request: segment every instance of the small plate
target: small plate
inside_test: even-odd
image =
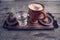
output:
[[[44,22],[43,20],[39,20],[39,22],[40,24],[48,26],[49,25],[53,24],[53,18],[49,15],[47,15],[48,19],[48,22]]]

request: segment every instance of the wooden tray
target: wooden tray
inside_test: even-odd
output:
[[[51,15],[51,13],[48,13],[53,18],[53,24],[48,26],[44,26],[44,25],[39,24],[38,22],[37,24],[32,24],[28,21],[28,24],[26,26],[19,26],[17,22],[14,26],[7,25],[6,20],[5,21],[3,25],[3,28],[5,28],[5,29],[11,29],[12,31],[13,29],[16,30],[17,29],[17,30],[20,30],[20,29],[25,29],[25,30],[28,30],[28,29],[31,30],[32,29],[32,30],[36,30],[37,29],[37,30],[45,30],[45,29],[49,29],[50,30],[50,29],[58,28],[58,25],[56,20],[54,20],[54,16]],[[6,19],[8,19],[6,18]],[[29,20],[29,19],[28,20]]]

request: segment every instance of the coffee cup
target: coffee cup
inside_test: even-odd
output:
[[[28,6],[29,9],[28,12],[30,18],[29,19],[31,23],[38,23],[38,19],[43,19],[45,15],[44,10],[44,5],[40,3],[32,2],[34,3],[30,3]],[[42,13],[42,17],[41,15]]]

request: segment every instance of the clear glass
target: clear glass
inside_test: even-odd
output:
[[[28,16],[27,12],[23,11],[20,11],[16,13],[15,16],[19,24],[19,26],[26,26],[27,24],[27,16]]]

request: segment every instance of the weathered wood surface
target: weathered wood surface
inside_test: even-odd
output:
[[[9,31],[5,29],[2,28],[4,20],[6,16],[7,15],[9,14],[5,14],[6,12],[4,8],[7,7],[11,8],[7,11],[12,11],[14,13],[19,10],[22,10],[27,11],[27,9],[26,5],[30,2],[32,1],[21,1],[19,2],[4,2],[0,3],[0,40],[60,40],[60,2],[58,1],[41,1],[41,3],[42,3],[46,6],[45,10],[46,8],[46,11],[52,13],[52,15],[54,15],[56,20],[57,20],[59,27],[59,28],[54,30],[48,31]],[[40,0],[37,0],[38,1]],[[25,9],[25,7],[26,7],[26,8]],[[34,1],[35,1],[35,0],[34,0]]]

